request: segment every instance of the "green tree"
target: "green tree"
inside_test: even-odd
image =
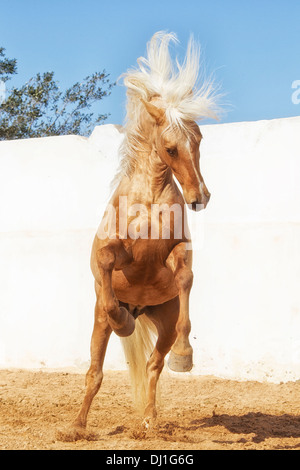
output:
[[[5,82],[12,77],[11,76],[17,73],[17,64],[16,59],[9,59],[5,57],[5,49],[2,47],[0,47],[0,79],[4,82]]]
[[[111,90],[115,84],[110,82],[109,75],[104,71],[87,76],[82,82],[76,83],[65,91],[61,91],[58,83],[54,77],[54,72],[39,73],[20,88],[13,87],[9,89],[7,95],[0,105],[0,140],[11,140],[16,139],[71,134],[88,135],[95,125],[103,123],[107,118],[108,114],[99,114],[95,116],[91,109],[93,104],[111,94]],[[17,60],[5,58],[5,48],[0,48],[0,81],[7,82],[17,71]]]

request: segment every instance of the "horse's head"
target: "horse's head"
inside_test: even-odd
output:
[[[200,145],[202,137],[199,127],[194,121],[186,121],[184,126],[170,126],[164,110],[152,102],[144,102],[148,112],[155,121],[155,139],[157,153],[165,164],[170,168],[182,187],[184,197],[187,204],[195,211],[199,210],[203,207],[205,208],[209,201],[210,195],[200,171]]]

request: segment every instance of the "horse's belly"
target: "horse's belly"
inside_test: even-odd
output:
[[[178,292],[172,271],[165,267],[162,267],[154,273],[152,270],[152,274],[150,277],[145,268],[145,269],[131,267],[131,268],[113,272],[113,279],[112,277],[113,288],[118,299],[123,302],[135,305],[158,305],[172,299],[178,295]]]

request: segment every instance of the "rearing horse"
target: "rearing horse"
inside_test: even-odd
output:
[[[216,104],[212,83],[207,82],[197,87],[199,64],[198,50],[191,38],[183,65],[172,62],[169,50],[169,42],[176,39],[175,35],[159,32],[154,35],[148,45],[148,58],[138,58],[138,68],[126,72],[124,82],[127,87],[127,116],[124,141],[121,150],[123,156],[110,205],[114,209],[115,221],[110,225],[110,217],[105,216],[93,244],[91,260],[91,267],[95,280],[96,301],[94,325],[91,342],[91,364],[86,376],[86,392],[82,406],[73,426],[75,438],[84,435],[89,408],[102,382],[104,357],[112,330],[120,337],[125,337],[125,352],[131,351],[129,366],[135,368],[134,362],[140,362],[149,324],[156,326],[157,342],[144,367],[146,372],[146,402],[144,414],[144,423],[147,427],[156,414],[155,400],[157,381],[163,368],[165,356],[170,352],[169,361],[170,368],[177,371],[189,371],[192,367],[192,348],[189,341],[191,326],[189,315],[189,296],[193,281],[191,245],[186,225],[185,202],[193,211],[207,206],[210,196],[200,171],[199,159],[200,155],[199,148],[202,136],[196,121],[205,117],[215,117]],[[170,210],[168,220],[168,236],[162,236],[165,223],[160,209],[164,207],[180,209],[178,218],[174,210]],[[183,196],[177,186],[174,175],[182,187]],[[158,217],[154,217],[154,207],[159,207]],[[137,347],[137,337],[141,334],[146,336],[139,338],[141,347]]]

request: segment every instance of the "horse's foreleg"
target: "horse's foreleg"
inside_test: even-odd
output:
[[[132,334],[135,328],[135,320],[125,307],[119,305],[119,303],[115,295],[112,285],[112,275],[113,269],[117,266],[122,266],[122,264],[127,262],[128,256],[120,241],[106,245],[97,251],[97,263],[101,279],[102,289],[102,293],[103,311],[107,314],[109,323],[114,332],[119,336],[128,336]]]
[[[170,354],[168,364],[171,369],[178,372],[185,372],[191,370],[193,365],[193,358],[192,360],[193,351],[189,341],[189,335],[191,328],[191,324],[189,316],[189,296],[193,281],[192,262],[192,254],[191,250],[186,250],[185,243],[180,243],[173,249],[168,259],[168,264],[173,271],[176,285],[179,293],[180,308],[178,320],[176,326],[177,337]]]
[[[147,377],[148,381],[147,392],[147,403],[145,408],[143,425],[147,428],[152,420],[156,418],[157,414],[156,407],[156,393],[158,380],[164,366],[164,360],[171,348],[176,338],[176,325],[178,317],[179,307],[178,297],[161,305],[150,307],[148,309],[149,313],[146,313],[156,326],[158,334],[157,342],[153,352],[147,364]]]

